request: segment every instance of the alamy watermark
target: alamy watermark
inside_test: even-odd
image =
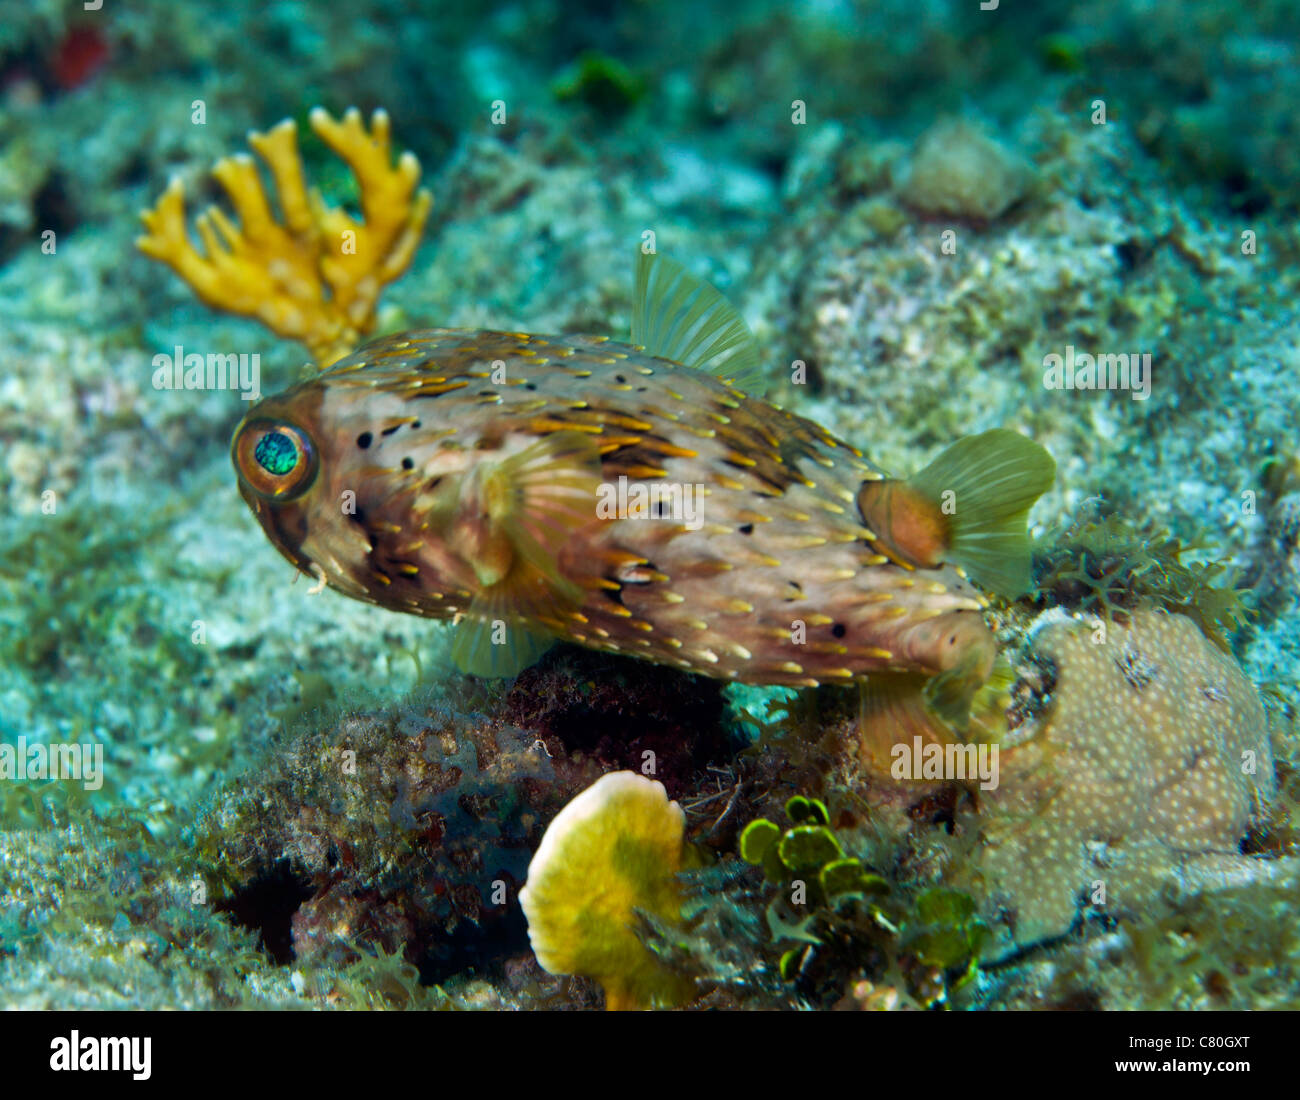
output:
[[[98,791],[103,785],[103,744],[52,743],[48,745],[39,743],[28,745],[26,736],[19,736],[16,745],[0,742],[0,780],[20,781],[54,779],[69,779],[81,782],[87,791]]]
[[[77,1030],[72,1030],[68,1036],[57,1036],[51,1041],[50,1070],[57,1072],[81,1071],[100,1072],[130,1072],[134,1080],[144,1081],[151,1078],[151,1037],[127,1036],[114,1037],[83,1035]]]
[[[153,356],[153,388],[160,390],[238,390],[243,401],[254,401],[260,399],[260,353],[185,353],[182,345],[176,345],[171,353],[159,353]]]
[[[919,736],[915,736],[910,744],[905,742],[895,743],[891,748],[891,777],[897,780],[936,780],[961,781],[978,779],[981,790],[995,790],[999,783],[999,746],[995,744],[950,743],[943,745],[933,742],[927,743]]]
[[[630,482],[626,476],[620,476],[617,483],[604,482],[598,487],[596,513],[599,519],[667,519],[681,524],[688,530],[699,530],[703,523],[703,499],[707,489],[701,484],[689,484],[665,482]]]
[[[1073,345],[1067,345],[1064,356],[1054,353],[1046,355],[1043,360],[1043,386],[1050,390],[1128,390],[1135,401],[1145,401],[1150,397],[1152,353],[1104,353],[1095,356],[1085,352],[1077,352]]]

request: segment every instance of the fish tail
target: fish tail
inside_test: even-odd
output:
[[[1030,578],[1030,542],[1026,528],[1029,508],[1055,481],[1055,462],[1044,448],[1013,430],[996,429],[958,440],[921,471],[906,481],[888,479],[864,482],[857,499],[864,522],[873,530],[883,551],[903,563],[917,567],[934,567],[945,560],[964,567],[979,584],[1010,599],[1028,589]]]

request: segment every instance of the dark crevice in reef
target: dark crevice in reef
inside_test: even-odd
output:
[[[420,984],[427,986],[440,984],[455,976],[474,971],[481,977],[499,976],[505,960],[521,955],[529,950],[527,927],[521,910],[516,905],[500,920],[485,924],[465,921],[449,934],[444,932],[429,937],[428,944],[416,961]]]
[[[215,905],[217,911],[225,913],[240,926],[259,932],[263,948],[277,965],[286,965],[294,962],[291,921],[295,913],[316,892],[307,880],[293,873],[287,860],[281,860],[270,872],[251,881],[237,892],[231,900]]]

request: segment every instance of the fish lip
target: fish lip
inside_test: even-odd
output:
[[[997,654],[997,640],[979,610],[955,610],[913,625],[903,634],[903,647],[917,662],[938,672],[945,672],[969,662],[983,680],[991,674]]]

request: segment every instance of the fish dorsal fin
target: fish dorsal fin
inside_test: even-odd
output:
[[[632,325],[632,340],[650,354],[701,369],[742,389],[756,391],[762,384],[757,344],[740,314],[715,287],[688,272],[682,265],[662,255],[642,250],[638,257]]]
[[[1030,579],[1030,541],[1026,530],[1027,514],[1034,501],[1053,485],[1056,465],[1046,449],[1009,429],[996,429],[958,440],[908,481],[885,480],[864,482],[857,499],[864,522],[877,534],[882,549],[897,560],[928,569],[945,560],[963,566],[979,584],[1010,599],[1027,589]]]
[[[475,594],[452,642],[452,658],[459,669],[475,676],[498,677],[514,675],[537,660],[555,640],[542,620],[562,618],[581,604],[583,589],[563,576],[557,558],[571,534],[597,520],[596,505],[601,476],[600,452],[592,438],[579,432],[555,432],[515,454],[478,469],[477,501],[488,513],[485,544],[494,547],[493,561],[503,557],[508,561],[500,579],[482,586]]]

